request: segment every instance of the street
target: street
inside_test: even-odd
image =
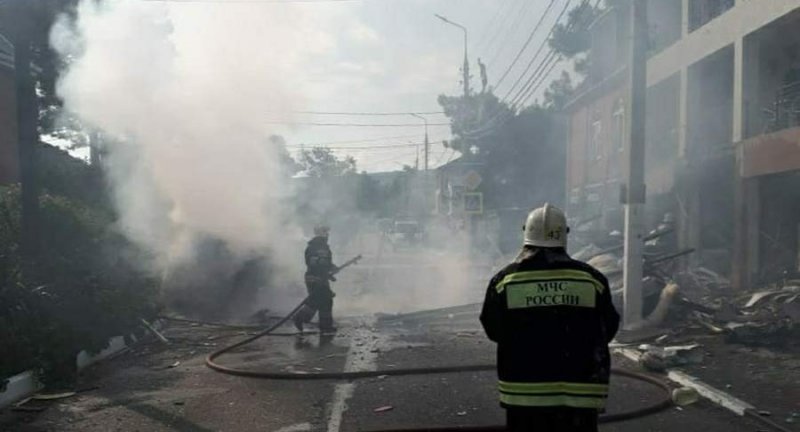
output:
[[[415,376],[379,377],[353,381],[281,381],[244,378],[217,373],[204,366],[204,356],[214,349],[242,337],[242,331],[182,323],[171,323],[164,333],[173,342],[168,346],[155,341],[139,344],[129,352],[89,370],[77,388],[90,389],[71,398],[54,402],[41,413],[7,413],[0,417],[0,429],[13,432],[76,431],[270,431],[274,432],[311,431],[376,431],[389,429],[456,426],[485,426],[503,423],[503,413],[496,401],[494,371]],[[403,316],[352,318],[340,320],[340,333],[330,340],[315,335],[267,337],[219,359],[222,364],[248,369],[300,373],[352,371],[489,363],[493,362],[493,344],[485,339],[477,319],[476,306]],[[602,431],[660,432],[683,431],[759,431],[762,427],[702,400],[684,408],[673,408],[647,417],[601,426]],[[626,378],[613,378],[608,413],[645,406],[659,397],[659,388]],[[617,357],[614,366],[636,368]]]

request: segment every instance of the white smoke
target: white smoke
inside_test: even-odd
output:
[[[100,4],[87,0],[81,3],[74,18],[64,18],[52,29],[51,44],[68,63],[57,88],[67,110],[113,139],[108,144],[106,162],[121,219],[120,227],[130,239],[154,253],[163,270],[173,264],[191,261],[198,238],[220,238],[230,250],[242,257],[265,252],[296,277],[301,274],[300,230],[280,203],[291,194],[289,182],[282,174],[276,149],[266,144],[274,131],[266,120],[278,117],[285,119],[304,102],[298,73],[312,56],[330,49],[332,42],[304,10],[280,5],[231,4],[227,5],[174,5],[137,0],[108,1]]]
[[[67,63],[57,89],[67,110],[109,138],[104,159],[120,216],[120,229],[133,241],[155,254],[158,271],[183,275],[184,285],[193,286],[229,280],[252,255],[269,255],[272,286],[267,307],[284,308],[304,294],[304,288],[289,285],[301,281],[303,234],[284,202],[295,197],[291,182],[282,173],[279,156],[267,138],[277,132],[268,121],[277,118],[291,120],[291,112],[304,109],[304,88],[318,95],[326,87],[330,62],[342,29],[359,28],[356,19],[319,3],[310,9],[303,6],[248,3],[164,3],[140,0],[83,0],[73,18],[64,18],[52,29],[51,42]],[[482,276],[473,276],[469,258],[450,252],[417,249],[407,252],[419,259],[399,263],[393,253],[382,258],[383,246],[365,243],[346,248],[334,245],[338,263],[357,253],[373,256],[359,267],[346,271],[336,289],[341,292],[339,308],[355,312],[409,310],[477,301],[482,293]],[[379,239],[379,235],[364,228],[375,225],[354,215],[345,221],[329,221],[341,228],[332,239],[357,226],[363,238]],[[239,258],[232,263],[216,259],[215,244],[205,249],[197,246],[206,238],[219,240]],[[308,203],[319,212],[349,212],[348,197],[337,197],[329,203]]]

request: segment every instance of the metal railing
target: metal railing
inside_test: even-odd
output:
[[[783,86],[778,92],[774,104],[769,108],[765,108],[763,111],[767,118],[763,132],[767,133],[800,126],[800,80]]]
[[[4,67],[12,69],[14,68],[14,47],[7,39],[0,35],[0,67]]]

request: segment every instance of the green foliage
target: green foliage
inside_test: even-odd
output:
[[[7,353],[0,358],[0,378],[33,367],[39,369],[46,384],[63,384],[55,379],[69,381],[75,375],[75,357],[81,349],[96,351],[103,349],[110,337],[129,333],[137,324],[139,318],[152,316],[155,312],[156,282],[130,263],[125,254],[133,248],[113,230],[110,216],[80,203],[60,196],[44,195],[40,198],[42,225],[39,234],[43,246],[35,258],[27,260],[20,257],[18,240],[20,223],[19,192],[17,187],[4,188],[0,200],[0,309],[0,352]]]
[[[451,132],[457,137],[446,145],[462,153],[467,153],[474,142],[470,139],[471,131],[479,129],[489,121],[498,116],[504,117],[511,115],[509,107],[498,99],[490,90],[484,93],[472,94],[468,96],[448,96],[440,95],[437,102],[442,106],[446,116],[451,119]]]
[[[559,79],[553,81],[544,93],[544,107],[558,111],[564,108],[572,95],[574,90],[570,75],[565,71],[563,71]]]
[[[569,11],[567,22],[558,24],[554,27],[552,35],[548,42],[551,48],[560,54],[568,58],[572,58],[579,54],[586,52],[590,47],[590,33],[587,26],[602,12],[602,8],[596,8],[589,2],[582,2],[577,6]]]
[[[42,134],[50,134],[71,141],[76,148],[88,145],[88,140],[80,121],[62,110],[62,102],[56,94],[56,85],[59,73],[65,66],[68,59],[61,58],[52,47],[50,40],[52,25],[62,16],[74,16],[79,0],[26,0],[0,2],[0,31],[13,39],[18,35],[25,37],[31,44],[32,63],[39,71],[36,75],[36,85],[40,108],[39,129]]]
[[[463,131],[463,127],[455,126],[470,122],[464,120],[463,115],[482,111],[484,105],[496,106],[498,112],[507,112],[506,120],[494,127],[484,127],[484,133],[475,135],[463,132],[453,140],[451,146],[462,153],[461,161],[470,163],[479,173],[483,179],[481,190],[484,194],[484,204],[487,209],[497,209],[524,206],[546,201],[556,204],[562,202],[565,177],[564,140],[557,119],[557,105],[567,96],[551,93],[547,106],[532,105],[515,114],[490,93],[476,96],[472,95],[467,98],[440,96],[439,100],[453,124],[453,130]],[[570,84],[567,78],[559,85],[564,86]],[[478,150],[475,154],[468,150],[473,147]],[[478,123],[473,129],[480,128]]]
[[[322,147],[315,147],[309,150],[303,150],[300,155],[298,163],[304,173],[308,176],[314,178],[323,178],[336,177],[356,173],[356,160],[351,156],[347,156],[343,159],[339,159],[330,148]]]

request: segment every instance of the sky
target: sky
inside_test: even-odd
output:
[[[487,66],[490,86],[508,68],[546,10],[544,22],[496,94],[501,95],[519,75],[543,40],[567,0],[558,0],[548,9],[549,0],[354,0],[350,1],[300,0],[181,0],[162,1],[152,1],[155,7],[168,6],[173,19],[203,16],[215,17],[214,27],[228,26],[233,30],[241,21],[273,23],[276,16],[290,20],[278,33],[290,41],[302,39],[303,43],[284,45],[281,40],[265,40],[262,52],[251,52],[252,59],[267,68],[286,62],[292,64],[291,79],[285,79],[282,85],[291,85],[298,98],[288,110],[285,106],[264,115],[264,122],[274,124],[274,132],[285,137],[290,152],[317,145],[331,147],[338,155],[355,157],[359,171],[375,172],[396,170],[405,165],[423,164],[424,121],[409,115],[373,116],[309,114],[305,112],[424,113],[429,123],[430,151],[429,161],[432,169],[457,156],[442,146],[442,141],[450,137],[450,130],[437,102],[438,94],[456,95],[461,93],[460,70],[463,60],[463,31],[438,19],[433,14],[439,14],[468,28],[468,50],[473,88],[481,87],[477,61],[479,57]],[[319,124],[347,124],[350,126],[324,126]],[[375,124],[404,126],[356,126]]]

